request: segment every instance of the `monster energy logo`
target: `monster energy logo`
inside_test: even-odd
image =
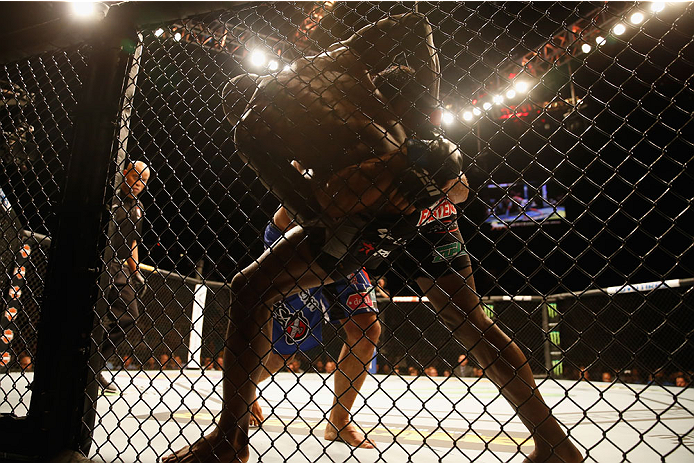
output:
[[[550,341],[555,345],[558,346],[560,345],[560,332],[558,331],[551,331],[549,334]]]
[[[482,306],[482,307],[486,315],[491,319],[493,319],[495,315],[494,312],[494,305],[490,303],[491,304],[484,303],[483,301]]]
[[[464,253],[461,243],[456,241],[445,245],[439,246],[435,248],[433,263],[441,262],[443,260],[449,260],[458,255],[459,254]]]
[[[558,316],[557,309],[557,304],[556,302],[552,302],[547,304],[548,308],[548,315],[550,318],[554,318]]]
[[[563,365],[562,360],[558,359],[560,360],[552,360],[552,369],[554,374],[559,376],[563,374]]]

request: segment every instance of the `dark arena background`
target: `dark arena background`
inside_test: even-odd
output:
[[[365,26],[407,12],[426,17],[440,64],[439,129],[463,154],[470,195],[455,207],[484,313],[519,346],[553,415],[587,462],[694,462],[694,339],[694,211],[692,207],[694,144],[694,6],[688,2],[322,2],[12,2],[0,4],[4,22],[0,43],[0,201],[0,461],[155,462],[212,431],[222,409],[222,368],[234,275],[258,260],[264,250],[263,231],[282,202],[265,188],[234,144],[234,127],[224,114],[223,89],[233,77],[247,73],[278,77],[299,59],[319,55]],[[338,325],[322,321],[323,338],[257,387],[265,421],[250,430],[250,460],[263,462],[522,461],[533,451],[533,436],[473,355],[475,350],[456,339],[410,275],[386,263],[368,271],[378,305],[381,331],[350,414],[356,426],[377,448],[365,449],[323,439],[347,335]],[[139,198],[139,268],[145,282],[130,292],[140,309],[131,328],[108,359],[100,351],[118,254],[114,198],[132,161],[145,161],[152,176]],[[395,57],[396,64],[409,64],[406,51]],[[97,384],[102,376],[116,392]]]

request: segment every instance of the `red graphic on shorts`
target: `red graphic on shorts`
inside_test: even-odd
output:
[[[347,307],[353,311],[362,308],[369,308],[373,307],[373,301],[368,293],[357,293],[349,296],[347,300]]]
[[[416,226],[422,226],[435,221],[454,216],[457,212],[455,205],[445,198],[430,208],[425,209],[420,212],[420,217]]]
[[[305,338],[308,331],[308,325],[305,321],[300,318],[295,318],[293,322],[286,326],[285,330],[288,336],[295,342],[297,342]]]
[[[0,366],[5,366],[9,364],[11,359],[10,353],[6,352],[4,353],[3,353],[1,358],[0,359]]]
[[[375,248],[373,244],[364,241],[363,240],[361,249],[358,251],[363,253],[368,256],[369,255],[375,251]]]
[[[6,329],[3,333],[2,340],[5,344],[9,344],[12,341],[13,337],[13,331],[10,329]]]

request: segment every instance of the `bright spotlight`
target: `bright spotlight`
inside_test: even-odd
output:
[[[275,60],[271,60],[268,65],[268,69],[271,71],[276,71],[279,67],[279,63]]]
[[[472,120],[473,116],[472,112],[468,111],[465,111],[463,114],[463,118],[465,121],[469,121]]]
[[[660,12],[664,9],[665,5],[665,3],[663,2],[652,2],[651,5],[651,11],[655,12],[656,13]]]
[[[623,24],[619,23],[620,24],[616,24],[613,29],[613,33],[618,36],[623,34],[626,30],[626,28]]]
[[[493,98],[493,102],[498,105],[502,104],[504,100],[502,95],[495,95]]]
[[[284,72],[291,70],[291,66],[289,65],[285,65],[283,69],[283,71],[286,71]]]
[[[160,37],[164,32],[164,31],[161,27],[154,32],[154,34],[156,37]]]
[[[606,39],[605,38],[601,36],[597,36],[595,40],[597,45],[600,46],[606,43]]]
[[[72,9],[75,15],[82,17],[87,17],[92,16],[95,12],[95,2],[72,2]]]
[[[516,95],[516,94],[515,90],[511,89],[506,92],[507,99],[508,98],[510,99],[515,97]]]
[[[473,115],[478,116],[480,116],[482,112],[479,108],[475,107],[472,111]]]
[[[633,24],[640,24],[644,19],[644,15],[638,11],[631,16],[630,20],[632,23]]]
[[[516,81],[514,85],[515,90],[520,93],[524,93],[528,90],[529,86],[528,82],[524,81]]]
[[[585,43],[581,46],[581,50],[585,53],[587,54],[588,53],[592,50],[592,46],[590,44],[586,43]]]
[[[257,67],[260,67],[264,65],[266,61],[266,59],[265,54],[261,51],[257,50],[253,52],[252,53],[250,57],[251,63],[251,64]]]
[[[444,111],[442,115],[442,121],[443,123],[448,125],[453,123],[455,119],[454,115],[451,113],[447,111]]]
[[[488,102],[484,102],[486,103],[483,103],[483,108],[484,110],[488,110],[492,107],[492,103]]]
[[[181,33],[177,32],[176,32],[174,36],[174,40],[176,41],[180,41],[182,37]]]

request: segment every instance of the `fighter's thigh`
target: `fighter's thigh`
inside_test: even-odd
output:
[[[327,275],[314,260],[312,246],[308,241],[312,238],[301,228],[297,227],[291,230],[273,246],[265,251],[256,261],[237,274],[232,281],[232,290],[239,302],[254,304],[261,301],[270,304],[297,292],[302,289],[318,286],[327,280]]]
[[[421,289],[449,329],[456,330],[463,328],[472,330],[477,333],[490,327],[494,323],[485,315],[479,295],[477,294],[471,267],[467,267],[454,272],[448,273],[436,279],[421,277],[416,280]]]

